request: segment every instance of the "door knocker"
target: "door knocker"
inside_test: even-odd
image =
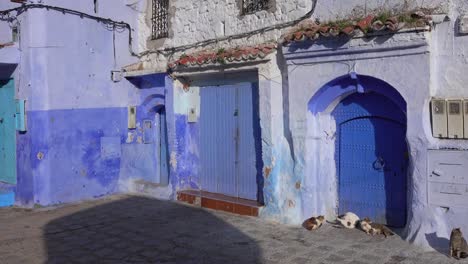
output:
[[[385,164],[386,166],[385,160],[381,157],[380,156],[374,161],[373,166],[373,167],[375,170],[382,171],[385,169]]]

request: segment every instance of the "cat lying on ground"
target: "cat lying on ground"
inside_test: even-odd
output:
[[[322,225],[325,221],[325,217],[322,215],[317,217],[312,217],[303,222],[303,227],[306,228],[308,230],[315,230],[321,227]]]
[[[359,226],[361,230],[362,230],[368,234],[377,235],[382,234],[386,239],[386,237],[394,235],[394,233],[386,226],[382,224],[374,223],[367,217],[360,221],[359,222]]]
[[[356,228],[357,225],[360,219],[359,218],[357,215],[351,212],[348,212],[343,215],[338,216],[336,220],[338,222],[344,227],[350,229]]]

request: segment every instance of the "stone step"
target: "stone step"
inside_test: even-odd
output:
[[[186,203],[211,209],[218,210],[241,215],[251,216],[258,217],[260,207],[256,201],[249,200],[213,193],[203,191],[191,190],[185,190],[177,192],[177,200]]]

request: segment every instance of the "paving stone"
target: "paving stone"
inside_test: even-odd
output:
[[[338,255],[333,254],[326,258],[327,261],[333,263],[343,263],[345,261],[346,257],[342,256],[338,256]]]

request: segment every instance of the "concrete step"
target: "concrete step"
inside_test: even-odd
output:
[[[256,201],[248,200],[240,198],[232,197],[220,194],[205,192],[206,191],[188,190],[184,190],[177,193],[177,200],[183,202],[202,207],[242,215],[258,217],[260,207]]]

